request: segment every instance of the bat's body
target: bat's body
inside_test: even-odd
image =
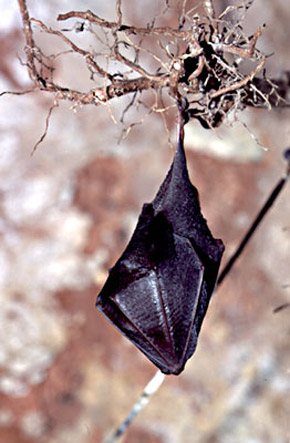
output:
[[[222,241],[214,239],[200,210],[197,190],[189,180],[183,143],[183,117],[180,111],[179,120],[179,133],[175,156],[169,171],[156,196],[152,203],[144,205],[135,230],[127,248],[110,272],[109,276],[98,298],[97,306],[122,333],[128,338],[165,374],[179,374],[184,368],[186,362],[195,351],[198,335],[215,285],[219,267],[224,248]]]

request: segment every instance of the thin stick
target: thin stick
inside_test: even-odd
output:
[[[290,306],[290,303],[289,302],[285,302],[287,303],[284,303],[273,309],[273,313],[275,314],[278,313],[287,308]]]
[[[204,0],[204,7],[205,11],[209,18],[214,19],[215,17],[215,13],[212,0]]]
[[[129,413],[125,419],[116,430],[111,437],[105,439],[104,443],[113,443],[117,442],[127,429],[131,423],[139,413],[148,403],[151,397],[159,388],[163,382],[165,378],[165,374],[158,370],[153,377],[149,382],[145,388],[142,394]]]
[[[51,116],[54,109],[59,106],[59,103],[57,101],[53,103],[49,109],[46,119],[45,124],[45,128],[41,136],[34,146],[31,153],[31,156],[33,156],[37,148],[42,142],[45,138],[47,134],[49,126]]]
[[[244,237],[241,242],[237,249],[223,269],[220,274],[218,278],[216,287],[218,287],[223,281],[226,276],[229,272],[249,241],[264,217],[268,211],[272,206],[285,185],[290,176],[290,148],[284,151],[284,156],[287,162],[287,167],[286,172],[282,178],[279,181],[273,190],[260,211]]]

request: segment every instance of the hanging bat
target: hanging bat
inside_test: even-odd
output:
[[[133,235],[123,254],[110,271],[108,278],[98,297],[96,305],[99,310],[160,369],[163,373],[177,375],[183,371],[186,362],[195,351],[200,330],[216,281],[224,246],[221,240],[214,239],[201,212],[197,189],[191,184],[188,173],[183,143],[184,137],[184,125],[186,121],[186,112],[179,104],[178,139],[175,155],[169,171],[156,196],[152,202],[144,205]]]

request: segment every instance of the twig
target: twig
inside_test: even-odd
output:
[[[35,23],[43,30],[47,33],[50,34],[55,35],[59,37],[67,44],[71,47],[74,52],[79,54],[83,56],[90,65],[101,75],[111,80],[113,78],[109,73],[104,70],[97,64],[93,58],[91,53],[80,48],[67,37],[60,31],[54,30],[49,27],[46,26],[41,20],[33,18],[31,18],[30,21]]]
[[[54,102],[49,109],[46,119],[44,132],[43,133],[39,139],[35,144],[32,150],[31,155],[32,157],[40,143],[44,140],[47,134],[51,116],[54,109],[59,106],[59,104],[58,102]]]
[[[152,395],[159,389],[165,378],[165,376],[159,369],[147,385],[139,399],[135,404],[126,418],[120,425],[110,438],[105,439],[104,443],[113,443],[117,442],[124,433],[135,418],[140,412],[148,403]]]
[[[204,8],[207,15],[210,19],[214,19],[215,17],[215,13],[212,0],[204,0]]]
[[[264,56],[258,65],[252,72],[252,73],[240,81],[238,82],[223,88],[209,95],[211,99],[216,98],[222,95],[224,95],[230,92],[235,91],[241,88],[249,83],[259,71],[263,68],[265,62],[265,58]]]
[[[33,89],[29,89],[24,91],[4,91],[0,93],[0,96],[3,96],[7,94],[10,95],[25,95],[33,92],[37,92],[39,90],[36,88],[31,88]]]
[[[116,0],[116,8],[117,18],[117,22],[118,28],[120,28],[122,24],[122,17],[121,4],[121,0]]]
[[[36,48],[31,27],[27,5],[25,0],[18,0],[19,5],[21,13],[23,24],[23,29],[26,41],[25,50],[25,55],[26,53],[28,71],[31,79],[36,83],[39,83],[39,79],[37,74],[37,70],[35,64],[35,56],[34,52]]]
[[[78,11],[71,11],[64,14],[59,14],[57,18],[58,21],[63,21],[72,18],[79,18],[90,22],[104,28],[121,31],[126,33],[133,34],[155,35],[160,36],[160,35],[165,36],[169,35],[183,38],[188,36],[188,32],[187,32],[169,27],[156,27],[152,28],[148,27],[141,27],[131,26],[123,24],[119,27],[117,22],[109,22],[99,17],[91,11],[87,10],[86,12]]]

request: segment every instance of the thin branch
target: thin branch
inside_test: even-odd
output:
[[[160,76],[156,76],[149,73],[137,63],[132,61],[131,61],[122,55],[119,50],[119,45],[123,42],[116,41],[114,47],[114,55],[116,60],[124,64],[128,67],[137,72],[142,76],[151,80],[159,81],[160,80]]]
[[[120,28],[122,24],[122,17],[121,4],[121,0],[116,0],[116,8],[117,18],[117,22],[118,28]]]
[[[37,19],[31,18],[30,21],[35,23],[43,30],[47,33],[50,34],[55,35],[61,38],[65,43],[69,45],[74,52],[79,54],[85,57],[87,63],[101,75],[111,80],[113,79],[113,76],[112,76],[107,72],[102,69],[95,61],[91,53],[80,48],[67,37],[60,31],[54,30],[49,27],[46,26],[42,21]]]
[[[27,61],[27,65],[30,78],[38,85],[40,81],[35,64],[35,51],[36,47],[33,36],[27,5],[25,0],[18,0],[20,10],[23,23],[23,30],[26,41],[25,50]]]
[[[135,404],[126,418],[117,429],[112,436],[106,439],[104,443],[114,443],[118,441],[127,429],[132,422],[140,412],[148,403],[152,395],[157,392],[160,387],[165,379],[165,376],[159,369],[147,385],[139,399]]]
[[[25,95],[33,92],[37,92],[39,90],[36,88],[31,88],[33,89],[29,89],[24,91],[4,91],[0,93],[0,97],[6,95],[6,94],[11,95]]]
[[[205,11],[207,15],[210,19],[215,19],[215,13],[212,0],[204,0],[203,2]]]
[[[35,144],[32,150],[31,155],[32,157],[35,152],[37,148],[42,142],[45,138],[47,134],[49,126],[51,116],[54,109],[59,106],[59,104],[58,102],[54,102],[49,109],[46,119],[44,132],[43,133],[39,139]]]
[[[163,35],[161,36],[169,35],[178,37],[183,38],[189,35],[189,33],[181,30],[169,27],[156,27],[152,28],[148,27],[139,27],[131,26],[123,24],[120,26],[118,26],[118,22],[109,22],[101,18],[88,9],[86,12],[78,11],[71,11],[63,14],[59,14],[57,18],[58,21],[63,21],[72,18],[79,18],[83,20],[86,20],[103,28],[120,31],[131,34],[157,35],[158,36]]]
[[[215,92],[210,95],[210,98],[216,98],[222,95],[224,95],[230,92],[235,91],[242,88],[242,87],[246,85],[251,81],[252,81],[255,75],[263,68],[265,62],[265,58],[264,56],[258,65],[252,72],[252,73],[247,76],[243,79],[238,82],[223,88]]]

